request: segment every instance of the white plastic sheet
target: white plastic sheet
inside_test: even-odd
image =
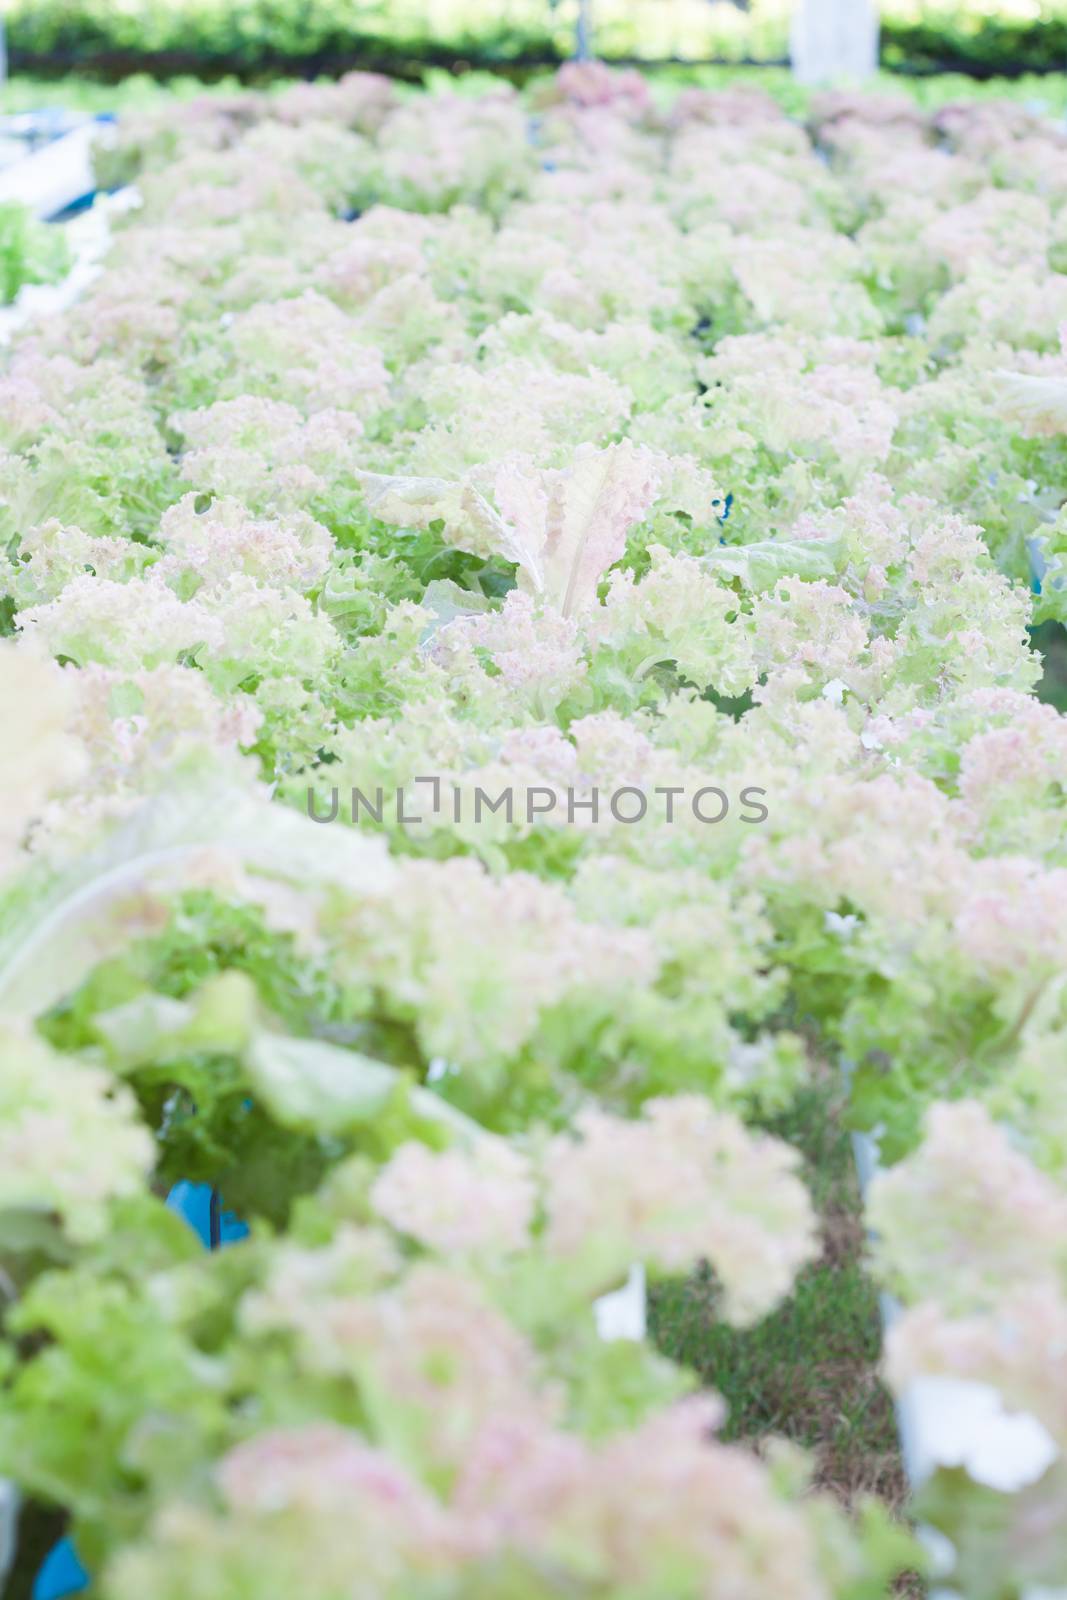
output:
[[[0,172],[0,201],[18,201],[44,220],[53,216],[91,192],[94,187],[91,156],[92,143],[99,133],[97,124],[89,122],[58,139],[52,141]]]

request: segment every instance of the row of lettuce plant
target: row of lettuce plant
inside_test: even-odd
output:
[[[1048,1437],[1041,1476],[1010,1494],[960,1445],[920,1498],[946,1592],[1006,1600],[1052,1592],[1067,1568],[1065,962],[1067,720],[1039,698],[1029,624],[1063,617],[1067,146],[1060,131],[1020,108],[989,103],[926,114],[895,100],[826,96],[801,127],[757,91],[687,92],[658,110],[640,77],[584,65],[537,94],[404,98],[373,76],[161,108],[130,120],[101,160],[103,182],[136,182],[140,205],[117,218],[109,264],[77,306],[20,336],[0,378],[0,533],[9,638],[0,645],[7,776],[1,807],[0,1074],[0,1475],[66,1514],[106,1600],[617,1597],[621,1600],[862,1600],[926,1557],[875,1502],[843,1512],[784,1445],[760,1460],[715,1438],[720,1408],[638,1338],[599,1338],[593,1304],[640,1263],[652,1276],[712,1263],[724,1320],[750,1326],[780,1302],[819,1242],[793,1152],[751,1125],[789,1104],[819,1058],[851,1062],[851,1114],[888,1166],[868,1192],[877,1271],[906,1307],[888,1339],[887,1376],[898,1393],[943,1378],[984,1386]],[[208,1256],[162,1200],[177,1179],[211,1182],[252,1227],[240,1247]]]

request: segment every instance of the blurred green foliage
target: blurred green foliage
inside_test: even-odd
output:
[[[231,73],[248,80],[287,71],[304,76],[359,66],[417,80],[427,66],[452,67],[458,63],[519,74],[566,59],[573,49],[578,0],[123,0],[8,0],[6,15],[11,61],[16,70],[55,74],[77,69],[114,81],[140,69],[164,76],[193,71],[212,78]],[[1067,69],[1067,0],[886,0],[883,8],[882,63],[908,73],[962,72],[983,77]],[[782,62],[787,54],[790,0],[592,0],[596,50],[607,59]]]
[[[36,221],[25,207],[15,202],[0,203],[0,306],[10,303],[24,284],[54,282],[63,276],[69,265],[67,248],[61,233]]]

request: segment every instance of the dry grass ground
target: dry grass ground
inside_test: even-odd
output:
[[[660,1349],[695,1370],[703,1383],[722,1394],[730,1409],[725,1436],[755,1445],[773,1434],[789,1439],[814,1453],[817,1483],[849,1505],[862,1495],[875,1494],[903,1516],[907,1497],[891,1398],[878,1377],[881,1336],[877,1293],[863,1266],[864,1240],[857,1180],[835,1080],[827,1073],[771,1131],[791,1141],[803,1154],[806,1178],[821,1216],[822,1257],[802,1275],[791,1298],[773,1315],[751,1331],[735,1332],[716,1319],[717,1288],[710,1270],[656,1288],[652,1304],[653,1334]],[[898,1589],[900,1595],[920,1597],[924,1591],[917,1579]]]

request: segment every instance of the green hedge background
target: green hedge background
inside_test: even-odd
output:
[[[250,0],[8,0],[4,11],[12,70],[51,75],[75,70],[113,81],[135,70],[163,76],[192,71],[209,77],[233,73],[246,80],[284,72],[307,76],[361,66],[417,80],[426,67],[463,65],[507,71],[514,76],[564,60],[572,53],[577,0]],[[886,0],[883,10],[882,64],[915,74],[956,71],[983,77],[1067,69],[1067,0]],[[592,0],[597,52],[609,60],[781,62],[787,54],[789,0]]]

